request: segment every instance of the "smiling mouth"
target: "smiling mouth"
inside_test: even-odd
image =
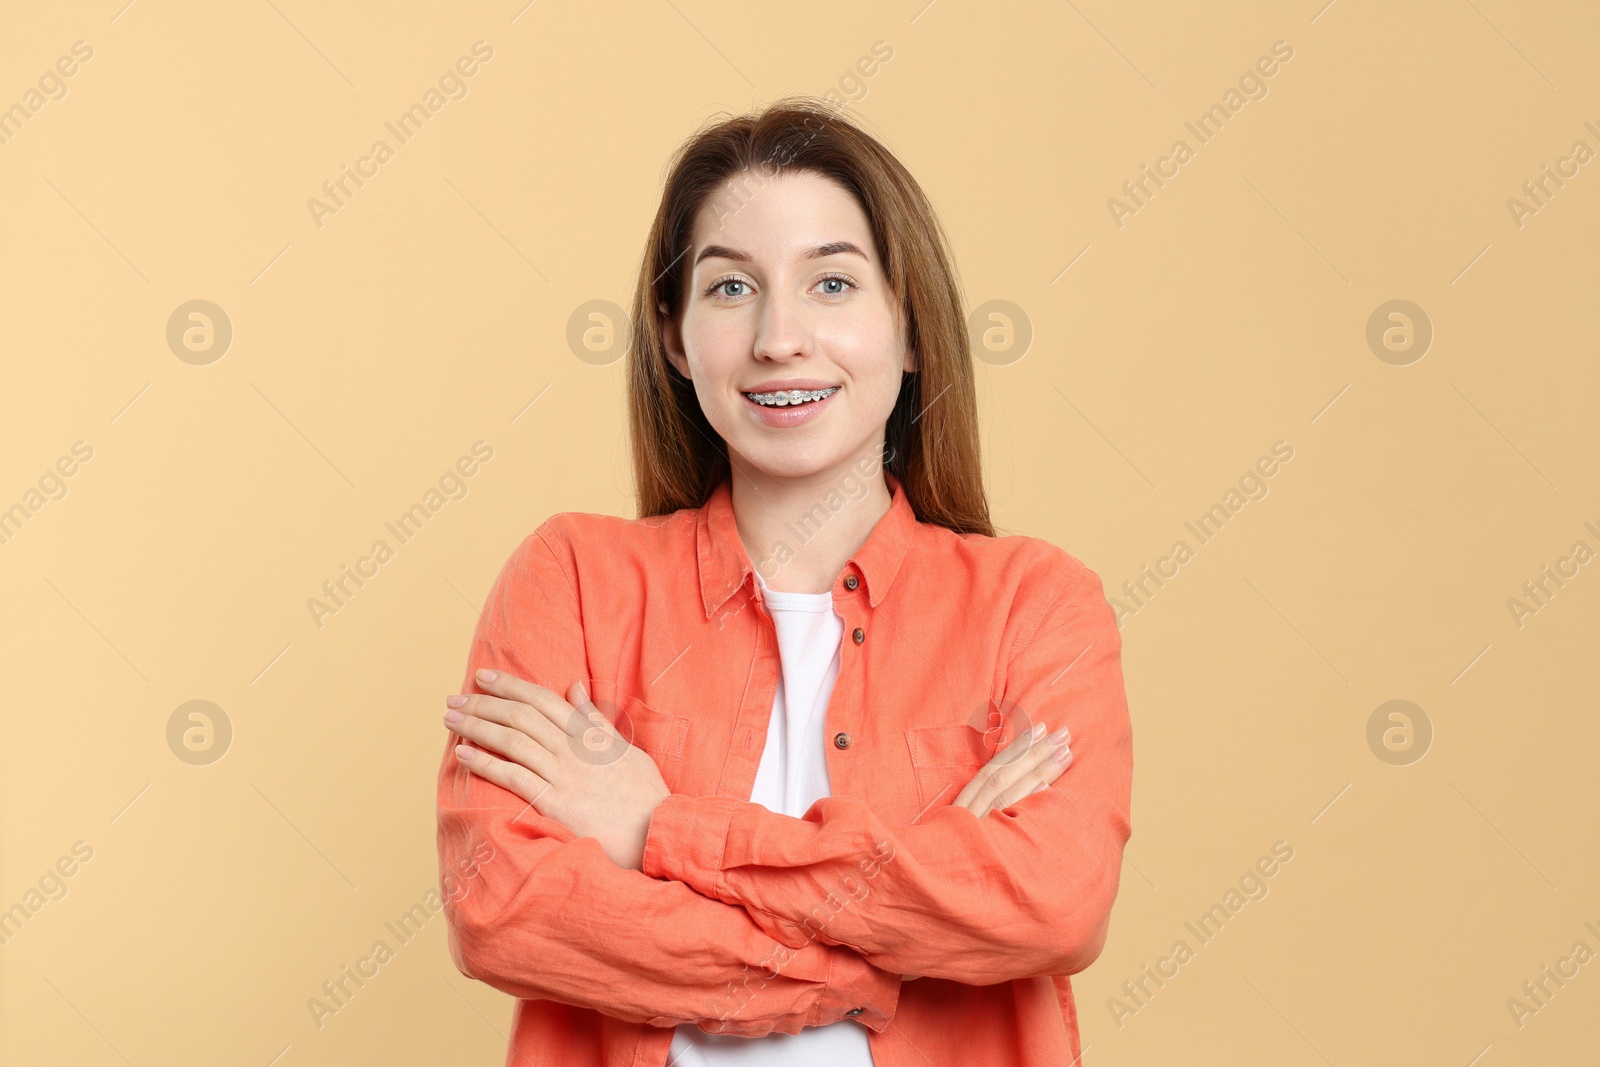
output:
[[[743,393],[747,398],[759,405],[773,407],[796,406],[826,398],[836,392],[839,387],[835,386],[818,390],[790,390],[762,393]]]

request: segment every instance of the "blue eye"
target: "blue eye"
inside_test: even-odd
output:
[[[705,290],[705,295],[721,297],[728,299],[735,299],[749,294],[749,283],[739,278],[728,277],[719,279],[711,283]],[[837,283],[838,288],[824,288],[822,294],[830,297],[846,295],[847,288],[858,290],[859,286],[850,278],[843,275],[836,274],[822,277],[817,284],[824,287]],[[742,291],[731,292],[727,290],[731,286],[744,287]]]
[[[732,285],[741,286],[748,285],[743,280],[735,278],[724,278],[713,282],[706,290],[707,295],[720,295],[732,298],[745,294],[739,293],[717,292],[720,290],[724,290],[726,286]]]

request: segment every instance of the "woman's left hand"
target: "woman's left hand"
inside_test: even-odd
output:
[[[476,678],[484,693],[446,697],[445,726],[467,743],[456,746],[457,759],[472,772],[521,796],[542,815],[560,822],[579,837],[594,837],[618,867],[641,870],[644,845],[653,811],[669,792],[651,756],[641,748],[628,743],[591,703],[580,681],[572,683],[565,700],[552,690],[502,672],[478,670]]]

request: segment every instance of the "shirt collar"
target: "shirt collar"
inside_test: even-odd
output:
[[[699,576],[705,610],[708,620],[746,581],[754,581],[754,568],[738,532],[731,501],[731,474],[724,477],[697,514],[697,545]],[[902,484],[892,472],[883,471],[891,496],[891,506],[875,525],[864,543],[849,559],[861,573],[870,606],[877,607],[884,598],[910,546],[918,521]]]

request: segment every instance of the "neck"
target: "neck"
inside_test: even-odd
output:
[[[827,470],[799,478],[774,477],[732,456],[731,503],[740,537],[748,556],[770,588],[782,592],[820,593],[829,591],[851,556],[864,544],[876,524],[888,512],[893,498],[883,474],[880,444]]]

